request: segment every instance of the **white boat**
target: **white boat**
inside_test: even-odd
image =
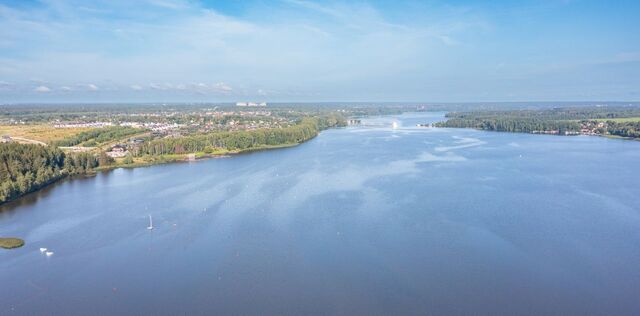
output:
[[[46,251],[45,253],[47,257],[49,257],[53,255],[55,253],[51,251]]]
[[[39,248],[40,252],[43,253],[47,251],[47,248]]]
[[[153,228],[152,218],[150,214],[149,216],[149,226],[147,228],[148,230],[152,230]]]

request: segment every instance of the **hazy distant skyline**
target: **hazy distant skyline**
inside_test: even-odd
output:
[[[356,2],[291,0],[271,1],[193,1],[167,0],[127,1],[76,1],[72,0],[0,1],[0,103],[25,102],[204,102],[264,101],[273,102],[300,101],[408,101],[431,102],[610,100],[640,101],[640,4],[634,1],[615,2],[568,0],[483,2],[479,1],[360,1]]]

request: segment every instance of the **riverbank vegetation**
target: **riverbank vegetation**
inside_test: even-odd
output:
[[[567,135],[577,135],[581,134],[588,135],[616,136],[630,138],[640,138],[640,120],[635,119],[640,117],[640,107],[586,107],[584,108],[564,108],[532,110],[489,111],[453,112],[446,114],[447,121],[434,124],[438,127],[471,128],[494,131],[550,134]]]
[[[290,127],[275,129],[261,129],[244,131],[224,132],[217,132],[198,135],[174,138],[166,138],[154,140],[140,146],[134,150],[134,156],[178,154],[204,152],[209,153],[218,152],[222,153],[237,152],[252,149],[258,149],[281,145],[302,143],[316,136],[320,131],[332,127],[346,125],[346,121],[341,117],[336,115],[326,115],[328,116],[302,118],[298,123]]]
[[[22,239],[16,238],[4,238],[0,237],[0,248],[8,249],[12,249],[21,247],[24,245],[24,241]]]
[[[53,145],[46,146],[31,144],[21,144],[16,142],[0,143],[0,203],[7,202],[27,193],[32,192],[67,176],[91,174],[101,170],[117,167],[132,167],[232,154],[255,150],[279,148],[297,145],[314,137],[324,129],[345,125],[346,121],[339,114],[327,114],[318,116],[305,116],[300,118],[291,126],[280,128],[217,132],[175,137],[159,138],[131,145],[127,154],[122,157],[114,159],[103,151],[95,152],[65,152]],[[140,133],[140,129],[126,128],[106,128],[97,133],[93,131],[84,132],[69,138],[64,142],[53,143],[60,145],[78,145],[91,140],[106,142],[129,136],[135,133]]]
[[[90,173],[102,163],[107,164],[114,161],[103,155],[95,155],[91,153],[76,153],[66,154],[62,151],[54,147],[30,144],[8,143],[0,143],[0,203],[9,201],[27,193],[37,190],[47,185],[70,175],[80,175]]]

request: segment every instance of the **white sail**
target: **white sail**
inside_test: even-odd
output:
[[[153,228],[152,218],[150,214],[149,216],[149,226],[147,228],[148,230],[152,230]]]

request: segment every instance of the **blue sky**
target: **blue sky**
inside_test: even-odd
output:
[[[0,103],[25,102],[154,102],[199,101],[224,102],[245,100],[270,101],[412,101],[418,102],[640,100],[640,4],[635,1],[540,0],[536,1],[318,1],[303,0],[207,1],[168,0],[124,1],[80,1],[72,0],[0,1]]]

